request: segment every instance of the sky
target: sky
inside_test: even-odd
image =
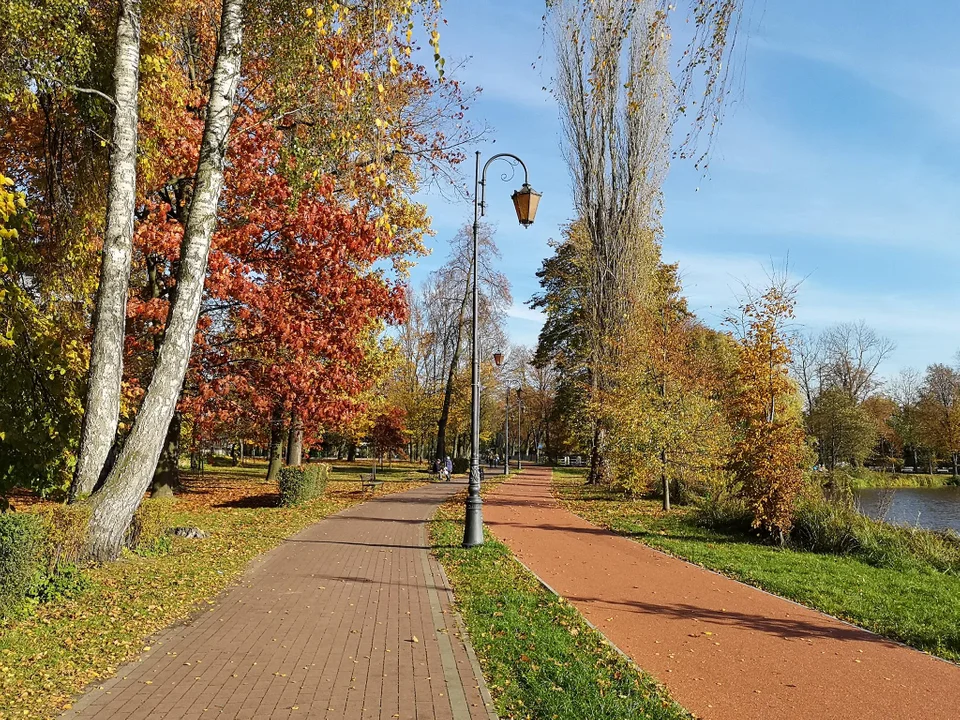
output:
[[[836,323],[862,320],[898,345],[881,370],[889,376],[901,368],[951,361],[960,347],[960,292],[956,270],[960,261],[960,59],[953,50],[960,32],[960,3],[890,0],[872,3],[750,1],[734,64],[737,80],[705,170],[676,160],[665,184],[663,260],[678,263],[689,305],[705,323],[719,328],[726,311],[736,307],[743,283],[762,284],[771,265],[784,266],[798,283],[797,328],[815,332]],[[530,183],[543,194],[535,225],[525,230],[518,225],[509,194],[523,182],[499,182],[506,165],[491,166],[487,187],[488,219],[496,225],[503,271],[511,281],[514,303],[507,323],[512,342],[534,346],[542,319],[524,304],[538,288],[535,273],[574,211],[567,168],[562,153],[558,108],[544,86],[550,81],[542,69],[551,54],[541,30],[542,0],[448,0],[440,48],[450,62],[467,60],[456,76],[484,90],[469,111],[471,120],[491,127],[487,141],[472,149],[469,165],[463,167],[472,184],[473,150],[519,154],[530,170]],[[423,193],[437,235],[429,242],[436,249],[412,273],[414,286],[444,261],[446,242],[473,215],[470,202],[451,203],[435,193]]]

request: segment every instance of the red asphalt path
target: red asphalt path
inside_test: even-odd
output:
[[[960,717],[960,666],[924,654],[804,607],[659,552],[595,526],[559,506],[551,492],[551,470],[532,467],[485,499],[484,515],[488,528],[546,583],[580,610],[607,638],[668,688],[675,700],[699,717],[715,720],[828,719],[867,718],[881,720],[955,720]]]

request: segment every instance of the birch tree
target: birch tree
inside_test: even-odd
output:
[[[109,185],[99,284],[96,299],[88,385],[79,452],[71,494],[72,499],[91,493],[103,476],[115,438],[119,420],[127,296],[130,274],[135,212],[141,5],[139,0],[121,0],[118,11],[116,49],[113,73],[114,82],[112,144],[109,165]]]
[[[217,217],[217,206],[222,188],[228,134],[234,113],[233,107],[240,77],[241,45],[243,27],[242,0],[223,0],[219,38],[193,195],[181,250],[181,261],[177,278],[177,290],[154,373],[130,433],[114,465],[101,488],[91,497],[92,511],[88,541],[88,555],[103,560],[115,557],[121,549],[129,523],[151,481],[169,424],[174,413],[190,355],[201,303],[208,255]]]

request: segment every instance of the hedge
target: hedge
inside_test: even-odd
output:
[[[0,514],[0,617],[7,617],[17,612],[34,586],[37,574],[41,570],[44,539],[44,531],[41,519],[35,515],[27,513],[8,512]]]
[[[325,488],[329,473],[329,465],[317,463],[311,463],[306,465],[280,468],[279,476],[280,506],[296,506],[313,499],[320,495]]]

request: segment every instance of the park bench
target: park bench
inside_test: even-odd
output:
[[[369,490],[373,493],[382,483],[382,481],[376,479],[375,474],[362,474],[360,475],[362,490]]]

